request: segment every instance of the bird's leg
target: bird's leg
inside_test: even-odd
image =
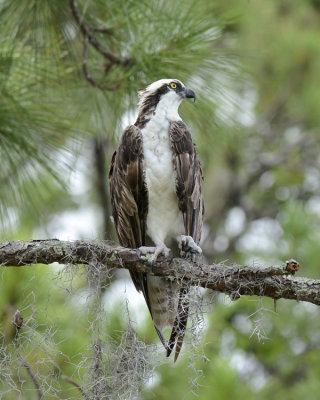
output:
[[[173,254],[171,250],[166,246],[163,243],[154,247],[141,246],[137,251],[138,257],[140,258],[143,256],[147,256],[148,254],[152,254],[151,263],[152,272],[155,262],[156,262],[159,255],[162,254],[167,260],[168,258],[171,262],[173,258]]]
[[[195,254],[199,255],[202,254],[202,250],[195,242],[191,236],[181,235],[181,237],[177,240],[179,241],[179,245],[180,253],[181,257],[185,257],[188,253]]]

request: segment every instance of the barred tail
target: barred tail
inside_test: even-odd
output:
[[[187,325],[189,306],[189,299],[188,294],[190,288],[184,287],[180,289],[179,298],[178,311],[176,316],[171,334],[167,348],[167,357],[169,357],[176,343],[176,348],[175,352],[174,363],[177,360],[182,347],[184,337]]]

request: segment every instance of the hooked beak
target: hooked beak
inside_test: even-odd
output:
[[[194,91],[190,89],[188,89],[186,88],[184,92],[186,98],[193,98],[195,103],[196,100],[196,95]]]

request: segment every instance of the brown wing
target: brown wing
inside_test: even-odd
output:
[[[197,244],[200,242],[203,222],[204,206],[202,191],[202,171],[199,159],[191,135],[186,126],[182,121],[177,121],[170,124],[169,132],[172,152],[173,154],[173,165],[176,176],[176,191],[180,209],[183,215],[185,230],[185,234],[192,237]],[[181,287],[179,295],[178,310],[177,314],[169,341],[167,352],[167,356],[169,356],[176,342],[175,361],[177,360],[181,349],[185,333],[187,323],[189,304],[188,297],[189,287]]]
[[[186,234],[192,237],[197,244],[200,242],[203,222],[204,206],[202,190],[202,181],[203,179],[201,166],[191,135],[186,126],[181,120],[170,124],[170,135],[171,147],[173,154],[173,164],[176,175],[176,191],[179,203],[179,208],[183,215],[184,223]]]
[[[122,136],[117,150],[113,155],[109,172],[112,212],[116,229],[120,244],[125,247],[136,248],[145,245],[146,227],[146,218],[148,210],[148,193],[145,181],[143,163],[143,156],[142,135],[140,129],[133,125],[126,128]],[[137,290],[144,290],[143,274],[130,273]]]

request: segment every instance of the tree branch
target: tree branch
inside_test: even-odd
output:
[[[94,28],[86,23],[78,8],[75,0],[69,0],[69,5],[72,12],[73,16],[81,31],[84,37],[87,37],[91,45],[101,54],[110,61],[115,64],[119,64],[126,65],[131,62],[131,58],[121,58],[117,56],[104,47],[93,33],[93,31],[100,31],[101,33],[101,28]],[[112,30],[108,30],[108,33],[111,34]],[[104,27],[104,33],[106,33],[106,29]]]
[[[67,382],[71,384],[77,388],[80,392],[82,396],[85,400],[89,400],[89,397],[80,384],[72,379],[66,376],[61,376],[61,380],[62,379]]]
[[[125,268],[129,270],[175,279],[180,283],[215,290],[229,294],[234,298],[244,295],[251,295],[264,296],[276,299],[282,298],[309,302],[320,306],[320,280],[292,277],[299,268],[299,264],[293,260],[287,262],[282,266],[263,268],[252,266],[227,266],[223,264],[208,265],[194,262],[186,259],[176,258],[170,263],[163,258],[159,257],[152,271],[150,261],[146,258],[140,259],[135,250],[118,246],[106,241],[97,242],[87,241],[60,241],[56,239],[49,240],[34,240],[29,242],[17,241],[0,243],[0,266],[5,267],[13,266],[20,267],[32,264],[49,264],[55,262],[63,264],[81,264],[105,266],[109,268]]]
[[[43,398],[43,392],[42,392],[40,384],[38,380],[31,367],[27,362],[21,355],[22,354],[18,354],[18,358],[19,358],[23,367],[26,368],[26,369],[34,384],[36,388],[38,396],[38,400],[42,400]]]
[[[89,72],[88,65],[88,39],[87,35],[84,35],[83,38],[83,51],[82,66],[84,75],[86,79],[92,86],[97,87],[100,89],[101,89],[101,87],[97,81],[93,78]]]

